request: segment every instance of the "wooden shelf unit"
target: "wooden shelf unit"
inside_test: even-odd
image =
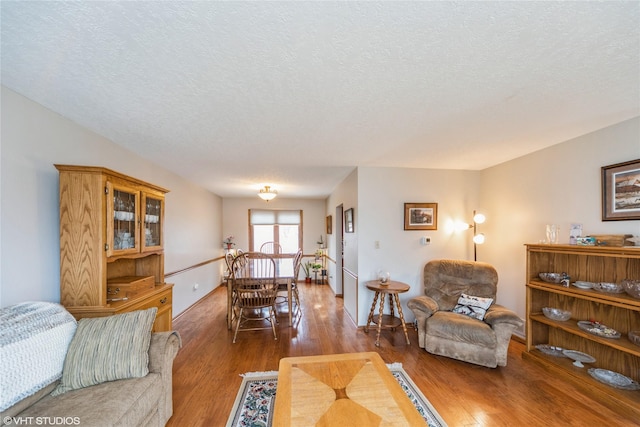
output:
[[[640,330],[640,300],[625,294],[614,294],[547,283],[540,280],[538,275],[542,272],[568,273],[572,282],[579,281],[617,283],[626,278],[640,278],[640,247],[604,247],[561,245],[529,244],[527,248],[527,278],[526,307],[527,323],[526,340],[527,348],[522,357],[542,364],[555,375],[561,375],[606,405],[624,413],[640,417],[640,391],[621,390],[602,383],[591,377],[588,372],[589,367],[600,368],[617,372],[640,382],[640,347],[630,342],[627,337],[629,330]],[[584,368],[575,367],[571,359],[551,356],[543,353],[535,347],[540,344],[547,344],[590,354],[597,360],[593,363],[587,363]],[[580,329],[576,322],[581,320],[595,320],[620,332],[622,336],[618,339],[599,337]],[[572,318],[565,322],[550,320],[542,314],[542,307],[551,307],[572,311]]]
[[[55,165],[59,172],[60,212],[60,301],[75,318],[107,316],[150,307],[159,307],[153,331],[169,331],[172,327],[172,285],[164,282],[164,253],[163,248],[164,200],[167,189],[101,167],[66,165]],[[122,300],[125,295],[108,294],[107,283],[109,279],[130,276],[153,276],[155,286],[137,293],[132,297]]]

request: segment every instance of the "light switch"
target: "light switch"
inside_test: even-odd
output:
[[[423,245],[429,245],[431,241],[430,237],[428,237],[424,236],[426,237],[421,237],[420,242]]]

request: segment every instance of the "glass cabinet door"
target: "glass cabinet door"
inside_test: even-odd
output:
[[[163,244],[163,236],[164,198],[155,196],[143,194],[142,204],[144,225],[142,231],[142,251],[151,250],[157,250],[162,248]]]
[[[107,183],[108,192],[107,227],[107,255],[111,256],[115,254],[134,253],[139,251],[139,192]]]

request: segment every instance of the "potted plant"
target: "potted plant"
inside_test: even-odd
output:
[[[318,274],[320,269],[322,269],[322,264],[320,264],[316,262],[315,262],[311,264],[311,269],[313,270],[314,276],[316,283],[320,283],[318,281]]]
[[[229,235],[223,242],[223,247],[228,250],[231,250],[235,244],[233,241],[234,237],[233,235]]]
[[[310,276],[313,264],[311,262],[308,261],[304,263],[303,262],[302,266],[305,276],[305,283],[311,283],[311,279]]]

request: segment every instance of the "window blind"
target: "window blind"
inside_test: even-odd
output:
[[[271,225],[275,224],[280,225],[301,225],[301,210],[270,210],[250,209],[250,225]]]

